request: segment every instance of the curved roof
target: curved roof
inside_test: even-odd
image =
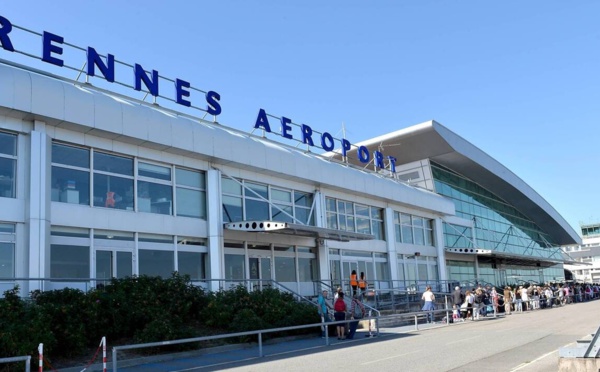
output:
[[[550,204],[520,178],[507,168],[487,154],[466,140],[442,125],[434,121],[429,121],[367,140],[356,144],[356,146],[366,146],[371,152],[383,148],[384,155],[394,156],[397,160],[396,164],[404,164],[419,160],[428,159],[446,167],[472,180],[512,205],[518,210],[529,218],[553,238],[556,243],[562,245],[578,243],[581,239],[578,234]]]
[[[71,81],[39,71],[35,72],[0,64],[0,114],[27,120],[42,120],[49,126],[66,129],[82,135],[74,136],[81,144],[95,143],[85,135],[93,135],[107,140],[104,146],[120,149],[119,142],[209,161],[214,168],[230,164],[236,167],[310,184],[354,193],[367,195],[444,215],[455,215],[454,204],[446,198],[427,190],[404,184],[378,174],[345,164],[318,154],[308,152],[264,138],[181,114],[174,111],[101,90],[90,85]]]

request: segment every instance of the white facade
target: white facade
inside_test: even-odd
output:
[[[366,271],[369,279],[392,286],[399,268],[413,272],[416,280],[445,280],[444,245],[441,226],[443,218],[455,218],[454,203],[435,193],[296,148],[115,95],[106,94],[84,84],[60,80],[0,64],[0,139],[17,144],[14,152],[0,150],[0,160],[9,165],[4,180],[12,185],[0,197],[0,231],[1,289],[11,288],[15,282],[22,286],[22,292],[71,286],[85,288],[97,284],[94,279],[146,274],[167,276],[172,270],[184,273],[214,289],[222,284],[215,280],[273,279],[303,294],[312,294],[319,279],[333,284],[348,277],[350,270]],[[331,230],[334,223],[341,231],[349,227],[358,235],[375,235],[375,239],[342,241],[305,234],[244,232],[224,229],[224,222],[246,220],[254,213],[263,220],[281,219]],[[412,244],[399,243],[395,237],[399,216],[409,218],[408,227],[425,237]],[[46,280],[24,280],[20,278],[37,278]]]

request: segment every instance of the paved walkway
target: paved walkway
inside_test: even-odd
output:
[[[355,356],[355,350],[372,350],[368,356],[376,359],[375,354],[384,350],[393,354],[401,350],[414,349],[409,356],[398,355],[396,361],[411,362],[411,358],[419,353],[423,347],[420,343],[425,342],[425,349],[432,348],[439,357],[460,344],[460,336],[473,340],[482,338],[477,344],[487,344],[486,349],[477,360],[481,360],[479,368],[487,368],[495,363],[505,363],[504,359],[496,361],[497,356],[509,350],[511,356],[521,352],[524,365],[512,371],[540,370],[528,365],[532,361],[536,361],[537,367],[542,362],[548,362],[550,370],[556,370],[556,359],[558,348],[566,343],[574,342],[585,335],[589,328],[595,330],[600,323],[596,315],[600,310],[600,300],[589,303],[570,305],[553,309],[537,310],[509,316],[502,314],[495,318],[491,315],[478,321],[468,321],[451,324],[419,324],[416,331],[414,325],[381,328],[378,336],[371,338],[366,330],[358,330],[354,340],[325,339],[318,337],[292,338],[274,340],[262,346],[263,357],[259,357],[259,347],[255,344],[250,346],[232,345],[222,348],[220,353],[215,349],[176,354],[132,360],[128,360],[121,354],[118,363],[119,371],[135,372],[142,371],[214,371],[247,366],[239,370],[255,370],[269,367],[277,363],[284,365],[284,370],[311,370],[319,367],[311,365],[315,356],[321,358],[326,355],[327,360],[344,354],[344,362]],[[516,330],[529,326],[536,327],[524,336],[505,338],[511,328]],[[532,340],[525,344],[524,340],[535,333],[543,331],[543,342]],[[381,363],[389,358],[385,357],[363,363],[365,368],[360,370],[368,370],[368,363]],[[571,333],[563,334],[561,323],[570,328]],[[101,366],[95,365],[85,371],[101,371]],[[80,372],[81,368],[74,368],[60,372]],[[574,323],[570,325],[564,320],[557,323],[557,319],[568,319]],[[580,328],[577,322],[584,322],[589,326]],[[544,329],[546,324],[558,327],[555,329]],[[522,343],[517,346],[508,344],[517,340]],[[537,357],[542,345],[547,349]],[[436,370],[449,370],[447,364]],[[460,360],[453,360],[456,365],[462,365]],[[443,358],[455,358],[452,354]],[[483,359],[485,353],[491,354]],[[554,345],[560,341],[561,345]]]

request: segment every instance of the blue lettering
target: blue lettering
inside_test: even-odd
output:
[[[332,135],[327,132],[324,132],[321,137],[321,142],[322,148],[326,151],[332,151],[334,148],[334,140],[332,136]]]
[[[190,92],[185,89],[190,88],[190,84],[189,82],[178,79],[177,78],[175,82],[176,98],[176,102],[179,104],[189,107],[191,106],[191,102],[190,101],[183,98],[184,97],[188,97],[190,96]]]
[[[206,100],[208,104],[207,108],[207,112],[212,115],[216,116],[220,114],[222,110],[219,102],[220,98],[220,96],[217,92],[211,91],[210,91],[206,93]]]
[[[303,124],[302,124],[301,128],[303,140],[303,143],[307,144],[310,146],[314,146],[312,138],[312,132],[313,132],[311,127],[307,125]]]
[[[375,166],[381,169],[383,169],[385,168],[383,160],[383,154],[379,151],[374,151]]]
[[[341,144],[342,142],[342,156],[345,157],[347,156],[347,152],[350,151],[351,147],[351,145],[349,141],[345,139],[342,139]]]
[[[389,170],[393,173],[397,172],[396,171],[395,166],[395,164],[397,160],[396,158],[392,156],[388,156],[388,158],[389,164],[391,169]]]
[[[142,66],[136,63],[134,69],[134,89],[141,92],[141,86],[142,80],[150,93],[155,97],[159,95],[158,82],[159,80],[158,75],[158,71],[154,70],[152,72],[152,79],[149,78]]]
[[[12,30],[12,26],[11,22],[7,19],[1,16],[0,17],[0,25],[2,26],[0,29],[0,43],[2,46],[2,48],[8,51],[14,52],[14,48],[10,39],[8,35],[11,31]]]
[[[102,74],[107,81],[112,83],[115,79],[115,71],[114,56],[111,54],[107,54],[107,64],[105,65],[103,61],[98,54],[94,48],[88,46],[87,57],[87,76],[95,76],[95,65],[99,68]]]
[[[369,150],[364,146],[360,146],[358,149],[358,157],[361,162],[365,163],[369,162],[370,154],[369,155]]]
[[[261,108],[259,111],[254,127],[256,129],[262,127],[266,132],[270,133],[271,131],[267,116],[265,110]]]
[[[292,128],[289,124],[291,123],[291,119],[284,117],[282,117],[281,120],[281,132],[283,137],[286,138],[291,139],[293,138],[292,134],[288,133]]]
[[[42,60],[60,67],[64,66],[64,60],[56,58],[52,56],[52,52],[62,56],[63,48],[52,44],[54,42],[61,44],[63,44],[64,40],[63,37],[44,31],[42,40],[43,46]]]

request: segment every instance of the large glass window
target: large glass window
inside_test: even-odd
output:
[[[198,280],[205,279],[205,272],[206,258],[207,254],[198,252],[178,252],[178,272],[182,275],[189,275],[191,280]]]
[[[50,274],[51,278],[85,279],[90,278],[90,248],[86,246],[52,244],[50,254]]]
[[[244,266],[245,259],[245,255],[228,254],[224,254],[225,278],[227,280],[241,280],[245,279],[245,264]]]
[[[397,242],[409,244],[432,246],[433,244],[433,220],[426,218],[398,212],[394,212],[395,236]]]
[[[0,197],[16,198],[16,174],[17,152],[17,136],[8,133],[0,132]]]
[[[0,224],[0,277],[5,278],[11,278],[15,276],[15,243],[16,239],[15,234],[15,226],[12,224]]]
[[[138,211],[143,212],[172,215],[172,197],[171,174],[171,168],[142,162],[138,162],[138,181],[137,185],[138,201]]]
[[[133,159],[99,152],[94,152],[94,180],[93,184],[94,188],[94,206],[127,210],[133,210],[134,205],[133,180]]]
[[[374,235],[376,239],[384,240],[383,209],[360,204],[347,201],[339,200],[332,198],[326,198],[326,204],[327,226],[328,228]]]
[[[182,216],[206,219],[206,186],[205,175],[204,173],[180,168],[175,168],[176,184],[177,216]]]
[[[64,145],[57,143],[53,143],[52,148],[52,153],[51,200],[61,202],[86,205],[90,205],[90,151],[87,149]]]
[[[552,257],[557,250],[545,249],[546,248],[556,247],[550,235],[544,231],[528,217],[512,205],[471,180],[464,177],[443,166],[432,162],[432,172],[434,179],[434,185],[436,192],[452,199],[455,205],[457,215],[463,218],[474,221],[473,234],[477,240],[478,247],[485,249],[498,250],[514,254],[524,254],[545,257]],[[460,240],[459,234],[463,229],[459,227],[445,226],[445,234],[453,234],[450,237],[446,236],[446,247],[473,245]]]
[[[174,270],[174,251],[168,251],[139,249],[139,275],[155,276],[159,276],[163,278],[170,278]]]
[[[236,222],[244,220],[271,220],[285,222],[314,225],[314,216],[311,212],[313,198],[313,194],[241,180],[232,179],[224,176],[222,182],[223,218],[225,222]]]
[[[296,272],[295,257],[275,257],[275,280],[281,282],[296,282]]]

